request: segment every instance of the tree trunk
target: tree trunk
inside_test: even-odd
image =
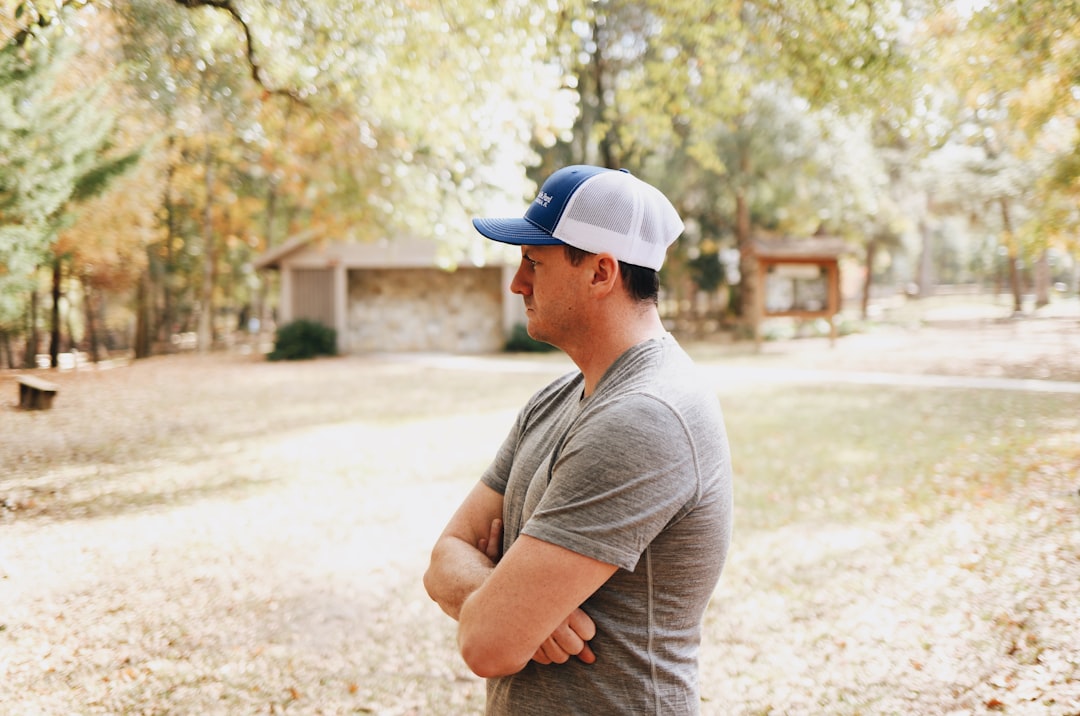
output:
[[[215,251],[214,246],[211,204],[213,193],[213,168],[211,152],[208,145],[205,157],[205,173],[204,177],[205,199],[203,214],[203,262],[202,282],[200,294],[200,310],[197,327],[198,352],[205,353],[211,351],[213,338],[213,308],[212,304],[213,294]]]
[[[254,336],[257,348],[261,343],[261,334],[270,324],[269,317],[268,296],[269,282],[265,271],[258,275],[259,281],[256,293],[254,315],[257,320],[258,328]],[[277,183],[271,178],[266,203],[265,245],[267,251],[274,247],[275,243],[274,230],[275,226],[274,221],[277,205]]]
[[[0,365],[6,365],[7,368],[12,369],[16,367],[13,357],[10,340],[8,331],[0,330]]]
[[[61,346],[61,353],[65,352],[63,348],[67,348],[66,352],[71,353],[74,360],[78,349],[75,327],[73,323],[73,319],[71,306],[65,313],[63,322],[66,334],[66,344]],[[62,332],[61,337],[63,343],[64,335]]]
[[[24,368],[35,368],[38,348],[40,341],[38,322],[39,297],[37,289],[35,287],[31,293],[30,307],[29,311],[27,333],[27,342],[23,358],[23,364]]]
[[[876,238],[871,238],[868,242],[866,247],[865,270],[861,308],[861,315],[863,320],[867,319],[873,279],[873,268],[878,246],[878,242]]]
[[[148,267],[140,278],[136,288],[136,323],[133,350],[136,359],[146,358],[152,355],[152,333],[150,325],[149,288],[150,279],[148,275],[149,269]]]
[[[919,297],[931,296],[934,292],[934,283],[933,258],[934,240],[933,233],[928,217],[920,219],[918,226],[922,244],[922,249],[919,262],[917,284]]]
[[[1040,254],[1034,265],[1034,280],[1035,302],[1036,309],[1050,304],[1050,299],[1051,273],[1048,252],[1044,249]]]
[[[1018,266],[1019,262],[1019,257],[1012,229],[1009,200],[1005,198],[1001,198],[1000,205],[1006,245],[1008,253],[1008,274],[1014,302],[1014,314],[1022,314],[1022,291],[1020,274]]]
[[[1008,269],[1009,280],[1013,299],[1013,310],[1014,314],[1021,314],[1023,309],[1022,302],[1022,296],[1021,279],[1018,265],[1019,263],[1019,257],[1011,251],[1008,257],[1009,264]]]
[[[176,168],[175,162],[170,161],[166,172],[164,203],[166,224],[164,265],[161,278],[162,288],[162,305],[160,319],[155,331],[159,341],[167,344],[175,330],[174,306],[172,280],[175,269],[174,264],[175,208],[173,203],[171,190]],[[171,134],[168,141],[171,156],[174,138]]]
[[[758,285],[757,262],[752,250],[751,239],[752,228],[749,202],[744,186],[738,185],[735,191],[736,210],[735,233],[736,245],[740,253],[739,266],[740,274],[739,305],[737,311],[743,325],[757,340],[762,318],[760,314],[758,292],[763,288]],[[739,159],[739,184],[745,183],[748,179],[750,168],[750,159],[746,147],[741,147]]]
[[[86,329],[86,337],[91,361],[95,364],[100,363],[100,341],[97,330],[97,325],[95,307],[95,293],[93,288],[85,279],[81,282],[83,286]]]
[[[58,256],[53,259],[51,295],[52,303],[50,314],[50,346],[49,350],[50,366],[54,369],[58,368],[59,364],[60,341],[61,337],[60,307],[62,271],[61,260]]]

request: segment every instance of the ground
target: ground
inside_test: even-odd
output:
[[[425,596],[418,582],[431,544],[452,509],[502,437],[515,408],[541,380],[568,368],[557,355],[523,359],[420,356],[325,360],[300,366],[263,363],[250,356],[177,356],[112,367],[49,374],[62,387],[53,411],[18,411],[13,372],[0,375],[0,703],[5,714],[131,713],[471,714],[480,711],[484,687],[455,657],[452,625]],[[1072,595],[1079,593],[1076,476],[1054,474],[1040,507],[1019,512],[1039,528],[989,575],[973,568],[988,544],[1014,539],[1005,519],[995,525],[993,507],[972,508],[983,528],[955,516],[927,525],[912,520],[877,529],[837,529],[809,538],[781,529],[739,546],[707,625],[723,650],[707,651],[702,663],[706,714],[928,713],[1080,714],[1080,632]],[[755,381],[827,370],[872,381],[882,374],[1043,380],[1080,381],[1080,323],[1073,316],[883,329],[842,338],[771,342],[762,347],[694,345],[701,362]],[[824,565],[835,565],[828,589],[800,599],[790,590],[753,591],[757,575],[791,575],[789,587]],[[915,573],[879,557],[893,541],[905,541],[932,566]],[[857,673],[858,694],[824,673],[842,663]],[[1002,666],[1001,634],[1014,636],[1008,669]],[[1041,590],[1023,574],[1059,582]],[[936,552],[944,543],[957,555],[941,562]],[[992,613],[992,636],[979,614]],[[432,383],[450,379],[445,390],[432,392]],[[794,539],[808,549],[784,549]],[[854,621],[861,636],[845,636]],[[886,587],[865,591],[866,580]],[[1009,590],[994,589],[995,574]]]

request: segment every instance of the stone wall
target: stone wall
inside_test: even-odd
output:
[[[501,269],[497,267],[460,268],[453,273],[433,268],[353,269],[348,271],[347,332],[343,346],[348,353],[387,352],[425,352],[482,353],[499,351],[503,346]]]

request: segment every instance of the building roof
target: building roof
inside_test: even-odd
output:
[[[520,257],[512,256],[507,245],[489,241],[478,235],[471,238],[478,244],[479,251],[463,251],[461,255],[454,255],[454,251],[433,238],[420,238],[403,235],[371,241],[362,241],[330,238],[318,231],[310,230],[292,237],[279,246],[269,249],[252,262],[256,270],[281,270],[287,268],[314,268],[340,265],[348,269],[385,268],[438,268],[450,270],[456,267],[475,267],[515,265]]]
[[[765,239],[752,239],[751,244],[751,251],[754,256],[764,259],[805,261],[810,260],[835,260],[849,249],[846,243],[842,238],[825,236],[821,237],[800,238],[788,237]]]
[[[254,260],[253,264],[256,269],[280,269],[282,261],[290,255],[302,249],[315,239],[314,233],[307,232],[292,237],[279,246],[269,249]]]

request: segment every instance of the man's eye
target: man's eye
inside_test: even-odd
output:
[[[527,257],[523,257],[526,262],[528,263],[531,268],[535,268],[536,264],[537,266],[537,261],[530,258],[526,256]]]

